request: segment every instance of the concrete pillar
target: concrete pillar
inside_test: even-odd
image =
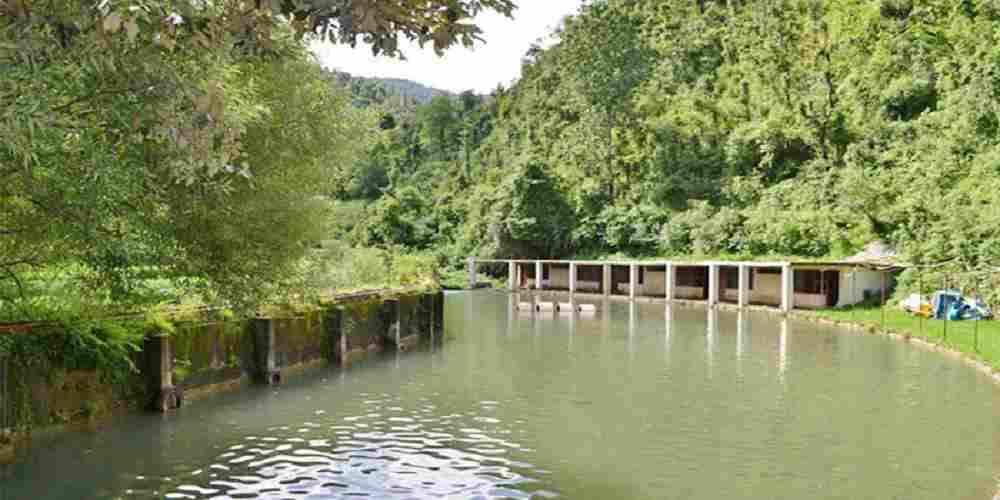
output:
[[[8,373],[9,369],[9,361],[7,357],[0,355],[0,433],[4,433],[8,429],[13,427],[13,417],[11,409],[14,403],[10,401],[9,393],[12,392],[8,388],[9,384],[8,381],[10,377]]]
[[[401,348],[401,305],[399,299],[385,299],[382,305],[382,310],[387,326],[385,334],[385,338],[391,342],[396,346],[397,350]]]
[[[738,306],[741,308],[745,307],[749,305],[750,291],[750,267],[742,263],[738,268]]]
[[[327,359],[330,364],[337,365],[341,365],[343,361],[343,356],[346,350],[344,342],[342,322],[343,322],[343,311],[337,307],[326,311],[323,319],[326,337],[327,347]]]
[[[790,312],[794,306],[794,272],[790,264],[784,264],[781,268],[782,270],[781,289],[781,305],[780,307],[782,312]]]
[[[536,261],[535,264],[535,288],[539,290],[544,289],[543,282],[543,263],[540,261]]]
[[[612,279],[611,265],[605,263],[602,267],[602,273],[603,295],[607,296],[611,295],[612,285]]]
[[[709,267],[708,279],[709,283],[708,290],[708,297],[707,302],[709,306],[716,306],[719,302],[719,291],[720,287],[719,278],[719,264],[710,264]]]
[[[475,259],[470,257],[467,263],[468,267],[469,283],[469,289],[475,289],[477,284],[476,267]]]
[[[635,299],[637,295],[638,283],[638,266],[635,264],[631,264],[629,267],[629,296],[631,299]]]
[[[182,391],[174,386],[172,382],[173,360],[172,349],[169,335],[148,335],[143,341],[143,353],[145,357],[146,365],[143,371],[149,396],[149,408],[154,411],[164,412],[169,410],[178,408],[182,405],[183,399]]]
[[[512,261],[508,261],[508,289],[512,291],[517,289],[519,282],[517,279],[517,271],[518,267],[516,263]]]
[[[665,265],[665,299],[668,301],[673,301],[676,281],[676,266],[671,262],[667,262]]]
[[[578,267],[575,262],[571,262],[569,266],[569,290],[571,293],[575,293],[577,289],[577,281]]]
[[[255,375],[257,382],[269,385],[277,385],[281,383],[281,374],[278,366],[275,348],[275,320],[258,318],[254,320],[254,357]]]

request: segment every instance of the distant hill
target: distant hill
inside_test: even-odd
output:
[[[340,84],[350,88],[356,105],[363,106],[388,103],[406,109],[430,102],[434,97],[442,96],[455,98],[457,94],[448,91],[435,88],[410,80],[394,78],[362,77],[343,72],[334,70],[328,72],[332,79]]]
[[[430,87],[420,83],[405,79],[389,78],[378,78],[356,77],[355,78],[377,82],[392,90],[396,93],[413,99],[420,104],[426,103],[436,96],[444,96],[453,97],[457,94],[448,91]]]

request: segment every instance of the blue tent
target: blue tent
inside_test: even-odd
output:
[[[941,290],[934,294],[931,302],[932,306],[932,315],[934,319],[942,320],[946,319],[951,320],[972,319],[977,320],[992,317],[992,313],[986,305],[979,300],[963,297],[960,291],[956,290]]]
[[[933,319],[944,320],[946,316],[954,303],[962,301],[962,297],[960,292],[956,290],[944,290],[934,293],[931,303],[932,305]]]

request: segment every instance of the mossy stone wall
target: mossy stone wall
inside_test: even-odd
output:
[[[13,435],[21,435],[32,429],[100,417],[121,409],[147,407],[156,397],[147,383],[157,366],[172,377],[173,386],[185,391],[211,388],[217,385],[253,379],[261,370],[260,359],[267,359],[278,372],[324,360],[335,365],[347,364],[388,348],[399,348],[394,325],[399,324],[399,338],[413,342],[431,338],[431,331],[440,320],[434,316],[442,306],[443,294],[414,292],[391,295],[391,306],[384,295],[361,296],[342,300],[327,307],[266,319],[244,320],[218,318],[207,315],[183,321],[174,321],[165,346],[169,353],[163,362],[152,362],[144,351],[136,352],[134,358],[135,372],[127,375],[116,374],[114,381],[98,370],[81,366],[66,366],[55,360],[67,358],[54,355],[49,359],[34,359],[28,363],[0,357],[0,452],[14,440]],[[59,331],[44,331],[6,335],[58,335]],[[267,344],[259,342],[261,321],[269,337]],[[270,351],[261,354],[262,345]]]

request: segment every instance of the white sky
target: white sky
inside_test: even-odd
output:
[[[480,26],[485,43],[477,43],[473,51],[460,46],[449,49],[442,58],[437,57],[430,46],[422,50],[416,44],[400,43],[407,60],[401,61],[383,56],[373,57],[370,47],[359,44],[354,50],[345,45],[333,45],[328,42],[316,43],[312,47],[323,66],[347,72],[357,76],[370,76],[404,78],[437,88],[458,92],[470,89],[482,94],[488,93],[501,83],[507,86],[520,76],[520,60],[533,43],[548,36],[564,16],[577,12],[584,0],[517,0],[518,7],[513,20],[492,12],[483,12],[474,21]]]

